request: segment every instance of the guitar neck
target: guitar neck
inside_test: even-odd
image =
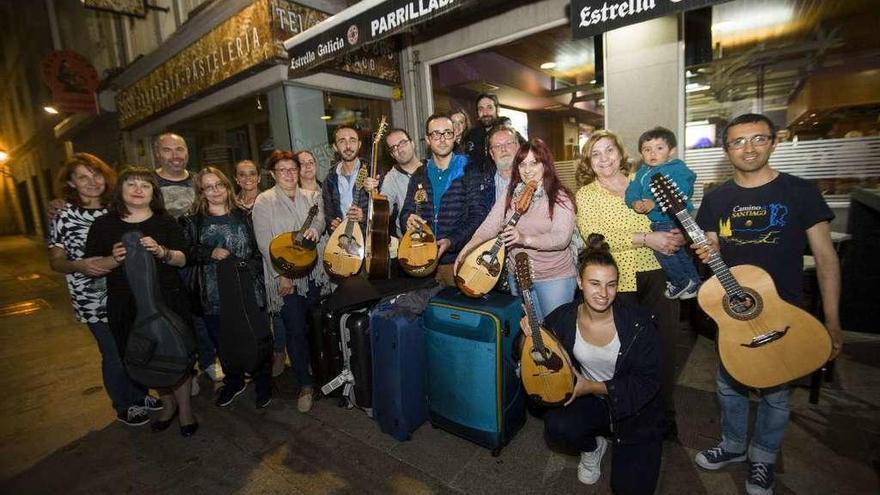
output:
[[[520,213],[515,211],[509,220],[505,224],[500,231],[502,232],[509,226],[515,226],[521,216]],[[490,252],[493,256],[500,250],[504,243],[501,237],[501,232],[496,237],[496,239]]]
[[[728,295],[739,297],[744,294],[743,289],[732,274],[730,270],[717,251],[713,251],[708,260],[708,264]],[[703,247],[710,246],[708,239],[703,231],[697,224],[691,215],[685,208],[675,214],[681,223],[689,238],[696,244]]]
[[[302,226],[296,236],[296,242],[301,242],[303,239],[303,235],[306,230],[311,227],[311,225],[316,215],[314,212],[310,212],[304,222]]]
[[[539,330],[541,325],[534,310],[531,291],[529,290],[520,290],[526,311],[526,315],[528,319],[529,325],[532,330],[532,336],[535,349],[539,352],[543,353],[545,347]]]

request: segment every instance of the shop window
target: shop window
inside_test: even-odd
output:
[[[466,54],[432,66],[431,71],[434,110],[446,112],[462,108],[470,112],[471,124],[477,124],[474,101],[479,93],[492,93],[498,95],[501,114],[510,117],[514,126],[525,136],[544,139],[552,150],[561,176],[571,178],[568,186],[574,188],[574,168],[582,145],[593,130],[604,126],[604,89],[601,64],[602,54],[601,44],[592,38],[572,40],[570,27],[566,25],[529,35],[514,41]]]
[[[390,102],[386,100],[366,98],[336,93],[324,92],[324,113],[321,117],[326,129],[328,147],[317,152],[326,156],[317,156],[319,162],[330,164],[334,163],[339,159],[328,144],[333,142],[333,134],[336,128],[342,124],[356,128],[362,144],[360,156],[365,159],[370,157],[371,148],[375,133],[383,116],[385,116],[390,127],[394,127],[391,117],[391,109]],[[382,174],[389,169],[393,161],[383,143],[379,148],[381,154],[379,158],[380,170]]]
[[[876,54],[880,48],[880,38],[876,33],[880,18],[875,0],[825,2],[813,0],[737,0],[687,13],[685,17],[687,65],[686,70],[686,159],[699,175],[694,199],[699,199],[705,186],[725,179],[731,173],[720,142],[721,131],[730,119],[747,112],[764,113],[780,128],[777,149],[770,163],[781,170],[815,181],[831,204],[847,205],[849,191],[856,186],[876,186],[880,180],[880,66]]]

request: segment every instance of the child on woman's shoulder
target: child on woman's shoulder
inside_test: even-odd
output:
[[[688,211],[694,209],[691,200],[696,174],[680,159],[670,157],[675,154],[677,143],[674,133],[663,127],[656,127],[641,134],[638,143],[640,156],[642,160],[635,177],[626,190],[625,199],[627,205],[640,214],[647,214],[651,222],[651,231],[668,231],[678,228],[674,219],[662,211],[657,205],[650,187],[652,177],[657,174],[665,175],[674,182],[687,200]],[[689,299],[695,297],[700,284],[699,276],[693,263],[686,250],[680,248],[675,254],[667,255],[654,251],[655,256],[668,277],[666,297],[673,299]]]

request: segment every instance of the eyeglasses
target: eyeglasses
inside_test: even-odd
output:
[[[299,172],[297,168],[278,168],[274,171],[279,174],[290,175],[295,175]]]
[[[517,144],[516,142],[506,142],[504,143],[498,143],[490,146],[490,150],[496,152],[500,151],[503,149],[510,149],[514,148]]]
[[[749,137],[741,137],[732,141],[727,142],[726,145],[728,148],[737,150],[745,147],[747,143],[751,143],[755,147],[763,147],[769,145],[773,140],[773,136],[769,135],[760,134]]]
[[[388,145],[388,149],[391,154],[398,152],[401,147],[408,145],[411,141],[407,139],[404,138],[394,145]]]
[[[448,129],[443,131],[437,131],[437,130],[429,132],[427,134],[429,138],[434,141],[437,141],[441,139],[441,137],[447,140],[454,138],[454,131]]]
[[[226,190],[226,186],[222,182],[218,182],[218,183],[206,185],[202,187],[203,190],[209,192],[215,192],[223,190]]]

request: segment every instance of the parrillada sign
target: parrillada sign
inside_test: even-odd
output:
[[[298,76],[312,68],[366,45],[400,32],[469,3],[474,0],[388,0],[367,10],[351,19],[297,44],[289,49],[291,76]]]
[[[571,17],[572,37],[576,39],[590,37],[621,27],[641,22],[658,17],[726,2],[727,0],[622,0],[618,1],[610,0],[571,0]]]

